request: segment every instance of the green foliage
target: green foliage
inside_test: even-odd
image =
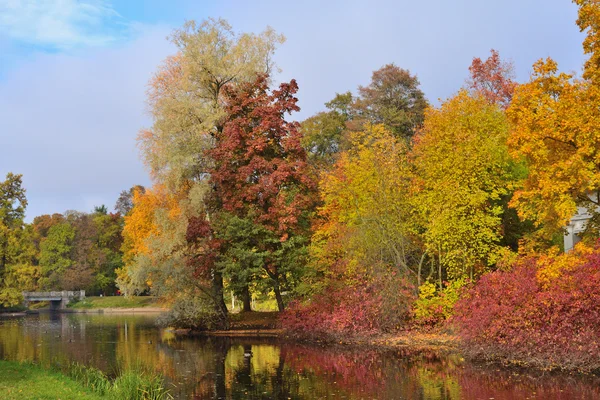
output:
[[[170,311],[159,318],[159,324],[166,327],[201,330],[213,330],[222,326],[223,322],[223,316],[217,313],[211,298],[208,296],[184,294],[174,301]]]
[[[414,305],[413,310],[415,322],[420,325],[436,326],[445,322],[453,315],[454,306],[461,296],[463,289],[467,283],[467,279],[458,279],[447,283],[441,291],[434,283],[428,282],[423,283],[419,288],[419,296]]]
[[[8,173],[5,181],[0,182],[0,307],[10,307],[18,304],[22,301],[21,290],[31,290],[36,284],[31,281],[37,278],[37,269],[33,267],[34,257],[34,251],[32,239],[32,230],[27,228],[24,223],[24,218],[27,201],[24,188],[22,188],[22,176]]]
[[[64,222],[55,225],[50,228],[48,232],[48,236],[42,242],[40,246],[40,257],[39,261],[43,278],[41,281],[41,285],[48,288],[57,286],[60,275],[73,264],[71,257],[71,253],[73,246],[73,241],[75,237],[75,230],[69,223]]]

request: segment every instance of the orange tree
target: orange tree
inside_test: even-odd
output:
[[[567,224],[581,206],[594,216],[588,226],[587,236],[597,237],[599,217],[597,210],[600,205],[600,134],[598,130],[600,123],[600,51],[598,43],[600,22],[600,6],[596,1],[576,0],[580,7],[578,25],[588,33],[584,43],[584,51],[591,55],[585,65],[583,78],[577,79],[571,74],[559,73],[557,63],[550,59],[535,62],[532,79],[517,88],[512,103],[507,112],[514,127],[508,142],[514,157],[525,159],[529,167],[529,174],[521,189],[515,193],[512,203],[518,210],[521,217],[533,220],[540,228],[545,237],[549,238]]]

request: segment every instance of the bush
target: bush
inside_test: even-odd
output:
[[[212,330],[217,329],[223,326],[223,317],[216,313],[215,308],[211,301],[200,297],[187,297],[183,296],[175,301],[170,311],[165,314],[160,316],[158,320],[158,325],[176,328],[202,330]]]
[[[364,281],[349,285],[344,282],[337,282],[337,286],[331,285],[305,303],[295,302],[291,303],[286,311],[280,317],[281,327],[293,335],[308,338],[334,339],[343,336],[350,336],[377,332],[390,332],[402,328],[410,316],[410,308],[414,299],[414,286],[403,279],[391,276],[370,282]]]
[[[558,368],[591,371],[600,369],[600,251],[597,247],[593,252],[582,253],[576,258],[571,254],[556,257],[555,262],[564,266],[558,271],[555,267],[551,278],[542,272],[548,270],[548,257],[523,259],[512,271],[487,273],[456,305],[454,321],[465,346],[465,352],[470,356],[532,365],[544,368]],[[565,263],[566,258],[573,259],[572,263]]]
[[[464,279],[459,279],[454,281],[447,283],[443,290],[437,290],[435,284],[427,282],[419,287],[419,296],[415,303],[413,310],[414,320],[417,325],[433,327],[442,325],[453,315],[455,303],[459,300],[467,281]]]

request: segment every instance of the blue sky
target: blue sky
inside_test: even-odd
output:
[[[434,104],[456,92],[463,84],[473,57],[487,57],[491,48],[497,49],[502,57],[514,61],[518,80],[527,81],[534,61],[551,55],[564,71],[579,72],[584,58],[581,48],[582,35],[575,24],[577,8],[568,0],[455,0],[285,1],[263,0],[248,1],[170,0],[0,0],[0,179],[9,171],[23,174],[29,200],[28,221],[37,215],[70,210],[89,211],[96,205],[105,204],[111,209],[120,191],[137,184],[149,185],[150,181],[138,154],[134,139],[140,129],[151,125],[145,106],[146,83],[162,59],[174,50],[166,39],[170,31],[190,19],[200,20],[210,17],[225,17],[237,31],[262,31],[268,24],[287,37],[287,42],[277,50],[276,59],[282,70],[278,80],[298,79],[301,111],[296,117],[300,120],[324,108],[323,104],[336,94],[368,83],[372,71],[391,62],[416,74],[426,95]]]

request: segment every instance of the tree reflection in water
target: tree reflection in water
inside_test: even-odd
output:
[[[490,399],[600,399],[599,380],[595,378],[557,374],[536,374],[475,365],[461,362],[459,358],[424,353],[416,354],[400,351],[377,351],[372,349],[345,347],[320,347],[252,338],[181,338],[168,331],[155,328],[153,316],[94,315],[90,314],[44,314],[25,318],[0,320],[0,357],[5,359],[30,360],[48,364],[76,361],[95,366],[113,375],[117,369],[141,364],[162,373],[176,399],[308,399],[331,398],[362,399]]]

